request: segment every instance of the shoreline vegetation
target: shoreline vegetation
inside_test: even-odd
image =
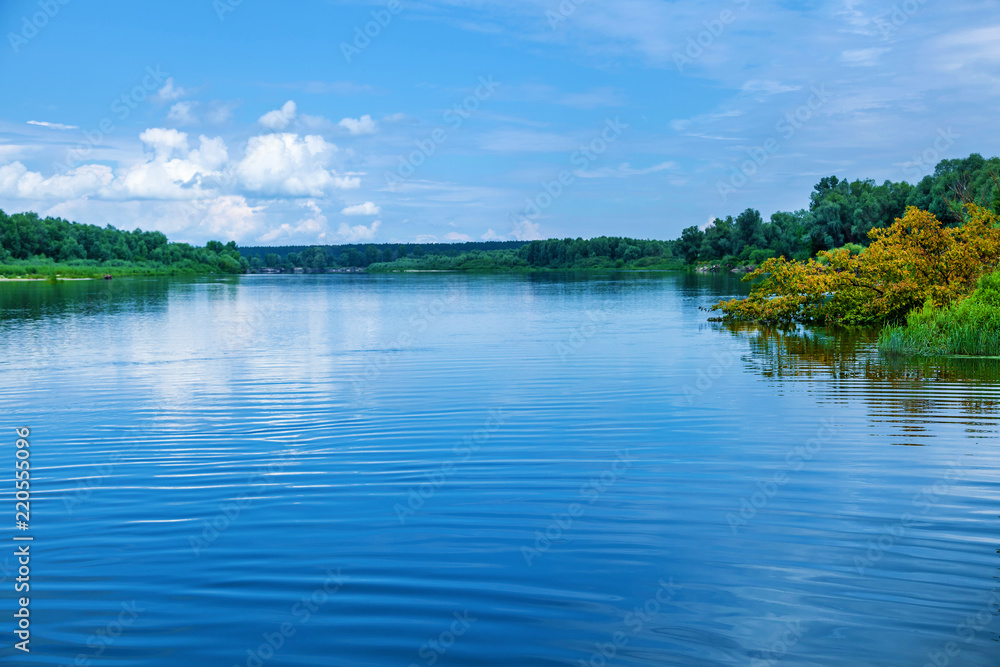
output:
[[[66,280],[111,277],[268,273],[346,273],[616,271],[681,271],[746,273],[743,280],[754,284],[749,297],[716,303],[723,316],[713,320],[765,324],[846,324],[884,327],[877,347],[885,354],[1000,356],[1000,317],[992,315],[1000,305],[1000,204],[1000,159],[971,154],[968,158],[943,161],[918,183],[822,178],[812,191],[808,210],[774,213],[766,223],[758,210],[748,208],[736,217],[716,218],[706,227],[688,226],[677,239],[665,241],[616,237],[425,244],[358,244],[330,246],[237,247],[235,242],[210,241],[203,247],[171,242],[161,232],[126,231],[24,213],[8,215],[0,210],[0,280]]]
[[[7,279],[25,279],[60,280],[104,277],[225,274],[245,273],[250,263],[241,256],[235,242],[224,244],[218,241],[209,241],[204,247],[172,242],[161,232],[125,231],[112,227],[70,222],[60,218],[42,218],[32,212],[9,215],[0,210],[0,277]]]
[[[903,214],[865,230],[866,242],[856,238],[864,225],[851,227],[853,237],[840,247],[820,248],[814,257],[780,255],[769,258],[742,279],[753,284],[749,297],[720,302],[711,309],[723,312],[715,321],[779,325],[793,324],[854,325],[881,327],[877,348],[885,355],[1000,357],[1000,185],[1000,158],[985,159],[975,154],[963,160],[945,160],[908,193]],[[855,221],[865,218],[864,205],[855,211]],[[822,194],[825,178],[813,194],[814,202]],[[812,208],[820,215],[826,204]],[[844,190],[842,181],[833,188]],[[897,189],[887,181],[890,191]]]
[[[1000,357],[1000,270],[980,278],[976,289],[967,298],[940,308],[929,304],[907,316],[905,325],[889,325],[881,330],[877,347],[885,354],[931,356],[966,356]]]
[[[947,227],[931,213],[912,207],[889,227],[870,230],[871,245],[856,254],[847,248],[820,252],[818,258],[802,261],[772,258],[742,279],[755,284],[749,297],[720,302],[711,308],[724,314],[715,320],[775,325],[804,324],[884,326],[877,346],[883,354],[1000,356],[1000,237],[1000,217],[993,211],[966,201],[959,225]]]

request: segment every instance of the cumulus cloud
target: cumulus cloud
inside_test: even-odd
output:
[[[360,179],[338,176],[327,167],[337,148],[317,135],[300,136],[286,133],[257,136],[250,139],[244,158],[236,165],[235,172],[247,189],[265,194],[278,195],[320,197],[334,189],[350,189],[360,186]]]
[[[307,211],[306,217],[294,224],[284,223],[260,236],[257,240],[261,242],[268,243],[281,239],[291,240],[297,238],[303,240],[307,239],[321,242],[328,240],[328,221],[321,208],[312,200],[301,201],[299,205]]]
[[[377,125],[370,115],[366,114],[357,119],[349,118],[342,119],[337,125],[347,130],[353,136],[376,133]]]
[[[62,174],[45,178],[41,173],[29,171],[21,162],[17,161],[0,167],[0,195],[14,199],[33,200],[77,198],[98,191],[107,186],[113,181],[114,176],[111,168],[104,165],[85,165]]]
[[[294,101],[289,100],[280,109],[271,111],[260,117],[258,121],[261,125],[268,129],[275,131],[285,130],[295,118],[297,114],[297,107]]]
[[[539,240],[546,238],[541,234],[539,225],[526,219],[523,219],[515,224],[511,232],[505,236],[500,234],[490,227],[481,237],[482,240],[489,241],[524,240],[526,241]]]
[[[200,144],[199,148],[191,151],[189,155],[189,160],[203,171],[208,172],[218,171],[229,161],[228,150],[221,136],[211,139],[203,135],[199,137]]]
[[[29,169],[14,150],[0,150],[0,199],[30,201],[30,207],[48,214],[71,216],[80,220],[156,229],[172,234],[174,239],[203,241],[207,238],[258,239],[294,238],[297,243],[316,243],[336,236],[316,200],[329,197],[337,190],[359,188],[359,174],[334,170],[338,149],[320,136],[289,133],[268,133],[252,137],[236,156],[221,137],[189,134],[177,128],[151,127],[138,134],[143,153],[112,164],[84,164],[66,172],[49,175]],[[380,221],[367,225],[342,225],[337,234],[346,240],[369,240],[375,237]],[[341,208],[348,215],[378,215],[382,209],[371,201]]]
[[[337,232],[340,240],[345,243],[355,243],[373,240],[377,231],[382,222],[376,220],[369,226],[362,225],[350,226],[346,223],[341,223]]]
[[[186,153],[188,149],[187,138],[187,134],[174,129],[156,128],[149,128],[139,135],[141,141],[154,151],[157,158],[168,158],[174,151]]]
[[[451,232],[447,234],[443,237],[447,240],[454,242],[468,242],[473,241],[472,237],[465,234],[455,232]]]
[[[237,195],[227,195],[185,204],[190,215],[189,220],[213,237],[232,239],[242,239],[247,238],[258,232],[265,222],[262,215],[263,207],[250,205],[245,197]]]
[[[120,171],[114,183],[100,194],[105,198],[178,199],[199,199],[218,195],[222,178],[221,170],[228,160],[228,151],[222,139],[200,136],[198,149],[189,150],[187,134],[173,129],[151,128],[141,134],[140,138],[153,153],[153,159],[132,165]]]
[[[175,129],[150,128],[139,135],[147,151],[147,158],[112,170],[110,166],[98,164],[83,165],[65,173],[46,177],[38,172],[29,171],[22,163],[16,162],[0,167],[0,194],[17,199],[55,199],[64,200],[81,198],[109,200],[196,200],[228,193],[219,192],[226,177],[222,173],[229,161],[228,150],[221,138],[199,137],[199,146],[193,150],[189,149],[188,135]]]
[[[344,215],[352,216],[363,215],[377,215],[381,212],[381,208],[372,202],[364,202],[366,203],[346,207],[340,212]]]

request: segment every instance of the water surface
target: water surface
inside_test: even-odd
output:
[[[77,283],[0,285],[0,402],[12,452],[15,426],[31,427],[33,477],[32,652],[24,664],[149,665],[1000,665],[998,597],[1000,367],[993,361],[912,363],[881,360],[866,331],[765,331],[712,324],[700,308],[745,289],[730,277],[625,274],[614,276],[252,276],[201,280],[139,279]],[[7,585],[13,576],[11,548],[0,559]]]

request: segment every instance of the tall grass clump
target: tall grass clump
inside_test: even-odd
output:
[[[1000,356],[1000,270],[981,278],[975,291],[967,298],[957,303],[941,308],[935,308],[929,305],[908,315],[905,326],[888,326],[881,332],[878,345],[880,351],[887,354],[936,356],[941,355]]]

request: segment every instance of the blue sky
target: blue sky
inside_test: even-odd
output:
[[[1000,99],[1000,2],[844,1],[476,0],[276,3],[259,0],[180,0],[164,3],[5,0],[0,6],[0,82],[5,93],[0,115],[0,208],[9,212],[29,210],[95,224],[162,230],[174,241],[236,240],[240,245],[522,239],[609,235],[674,239],[684,227],[755,206],[764,214],[806,207],[811,187],[824,175],[915,181],[943,158],[998,154],[997,110]]]

